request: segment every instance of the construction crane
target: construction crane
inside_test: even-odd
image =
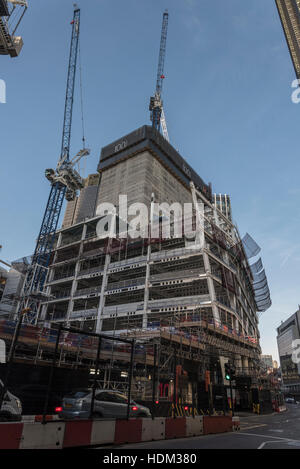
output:
[[[15,36],[16,32],[19,26],[28,7],[27,0],[0,0],[0,55],[9,55],[12,57],[17,57],[20,53],[23,46],[23,40],[21,36]]]
[[[64,199],[72,200],[76,197],[76,192],[83,187],[83,181],[79,174],[74,168],[81,158],[89,154],[90,150],[84,148],[72,159],[69,158],[70,150],[73,104],[75,81],[79,43],[80,25],[80,9],[75,5],[73,21],[71,22],[72,26],[72,34],[69,61],[65,104],[61,154],[56,169],[48,169],[44,172],[46,177],[51,183],[51,189],[34,253],[24,282],[23,289],[17,312],[21,311],[25,308],[30,308],[31,313],[26,315],[26,321],[32,324],[37,324],[39,307],[41,300],[45,297],[44,286],[46,279],[57,227]],[[83,136],[83,145],[85,141]]]
[[[11,265],[4,261],[0,259],[0,263],[1,263],[11,268]],[[0,252],[2,249],[2,245],[0,245]]]
[[[150,103],[149,107],[152,124],[153,127],[160,132],[161,130],[165,139],[169,142],[169,139],[166,122],[165,116],[163,108],[162,95],[162,89],[163,81],[165,77],[164,72],[164,66],[166,50],[166,46],[168,23],[168,12],[166,9],[163,14],[163,18],[161,35],[159,57],[158,66],[155,95],[150,98]]]

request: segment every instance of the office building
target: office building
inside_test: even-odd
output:
[[[293,358],[293,341],[300,339],[300,309],[292,315],[277,328],[277,340],[280,364],[282,377],[283,389],[286,393],[290,393],[296,396],[300,397],[300,363],[294,363]]]

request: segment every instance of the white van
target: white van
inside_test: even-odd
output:
[[[7,421],[22,421],[22,408],[21,401],[15,396],[7,390],[3,398],[2,405],[0,411],[0,422]],[[5,346],[5,342],[2,340],[0,340],[0,363],[5,363],[6,361]],[[2,381],[0,378],[0,389],[2,392],[4,385]]]

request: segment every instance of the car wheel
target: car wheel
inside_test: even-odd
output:
[[[144,418],[148,417],[148,415],[144,413],[140,413],[140,415],[139,413],[137,417],[140,418]]]
[[[92,417],[95,418],[103,418],[102,414],[98,412],[94,412],[96,413],[93,413]]]

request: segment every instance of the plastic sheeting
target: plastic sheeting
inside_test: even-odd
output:
[[[262,260],[260,257],[256,262],[251,265],[250,266],[251,271],[254,277],[258,275],[259,272],[263,269],[263,265]]]
[[[253,287],[255,291],[264,289],[268,284],[266,276],[262,281],[258,282],[255,282],[253,283]]]
[[[262,281],[266,279],[266,276],[264,268],[262,271],[257,274],[253,275],[253,281],[256,285],[257,284]]]
[[[242,238],[242,242],[245,252],[246,255],[248,259],[257,255],[261,250],[261,249],[257,243],[254,240],[247,232],[246,235]]]
[[[256,304],[259,312],[264,312],[271,306],[272,302],[270,296],[270,292],[267,279],[261,258],[260,258],[250,266],[250,268],[253,278],[252,284],[254,291]],[[247,259],[249,259],[257,255],[261,250],[259,246],[250,235],[246,233],[242,240],[242,242]]]

